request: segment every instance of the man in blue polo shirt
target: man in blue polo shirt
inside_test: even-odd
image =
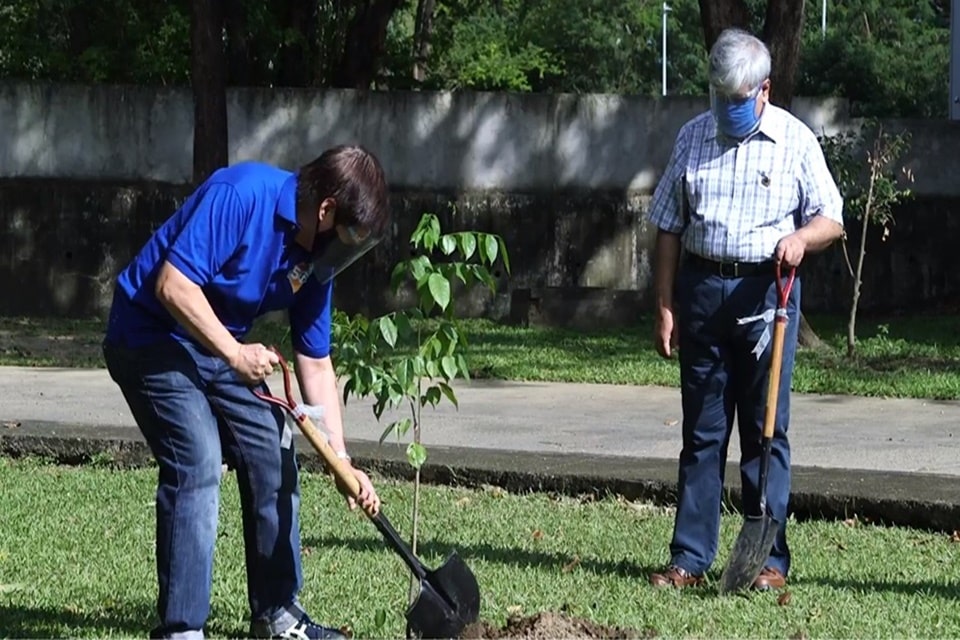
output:
[[[255,397],[251,388],[262,388],[278,359],[265,345],[241,342],[257,317],[275,310],[288,310],[298,380],[304,403],[323,406],[330,445],[347,463],[336,378],[330,356],[332,286],[334,276],[381,239],[390,218],[387,184],[379,161],[362,147],[344,146],[330,149],[294,173],[251,161],[219,170],[196,189],[179,210],[162,225],[118,277],[104,347],[106,363],[158,463],[156,548],[159,622],[151,637],[201,638],[208,618],[222,460],[236,469],[241,499],[252,635],[261,637],[340,638],[339,631],[314,624],[297,602],[301,584],[298,477],[293,446],[280,411]],[[375,514],[381,501],[366,474],[354,469],[362,488],[360,506]]]

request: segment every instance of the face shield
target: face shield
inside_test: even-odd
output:
[[[338,225],[332,229],[317,235],[314,243],[313,256],[314,275],[322,283],[328,282],[374,247],[383,239],[383,235],[376,235],[365,229]]]

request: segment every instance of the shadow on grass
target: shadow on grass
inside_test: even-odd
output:
[[[84,636],[98,637],[106,634],[147,638],[157,621],[155,604],[151,602],[128,602],[114,604],[101,610],[82,612],[66,609],[58,609],[50,606],[40,607],[19,606],[0,604],[0,638],[58,638]],[[217,612],[215,607],[205,632],[208,637],[242,638],[246,636],[248,629],[223,624],[216,620]]]
[[[16,638],[59,638],[75,636],[79,630],[109,630],[127,636],[147,637],[156,616],[153,603],[135,602],[111,606],[98,611],[82,612],[49,606],[35,607],[0,604],[0,636]]]
[[[960,583],[946,583],[933,580],[896,581],[859,580],[854,577],[846,578],[821,578],[803,578],[791,581],[794,586],[808,585],[833,588],[844,591],[861,592],[892,593],[902,595],[922,594],[954,601],[960,600]]]
[[[626,578],[646,581],[650,573],[662,568],[637,565],[625,560],[617,562],[599,560],[588,558],[575,558],[571,555],[511,548],[496,547],[486,543],[474,544],[455,544],[444,541],[433,540],[418,543],[418,554],[421,558],[432,556],[445,558],[454,549],[463,559],[473,558],[525,568],[550,568],[565,572],[575,568],[586,570],[599,575],[615,575]],[[364,538],[348,538],[328,536],[313,536],[305,539],[303,544],[307,546],[335,546],[361,552],[378,552],[386,549],[386,544],[376,539]]]

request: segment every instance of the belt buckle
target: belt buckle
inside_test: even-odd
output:
[[[739,262],[733,262],[729,263],[721,262],[719,264],[719,275],[724,278],[735,278],[739,277]]]

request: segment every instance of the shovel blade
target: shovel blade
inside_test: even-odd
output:
[[[407,611],[408,635],[421,638],[458,638],[467,625],[477,621],[480,607],[480,596],[478,583],[473,573],[456,553],[452,553],[442,565],[435,570],[427,571],[425,578],[421,581],[419,595]]]
[[[727,564],[721,576],[720,591],[726,593],[742,590],[751,586],[762,570],[769,556],[779,528],[778,522],[768,515],[746,517],[736,540]]]

